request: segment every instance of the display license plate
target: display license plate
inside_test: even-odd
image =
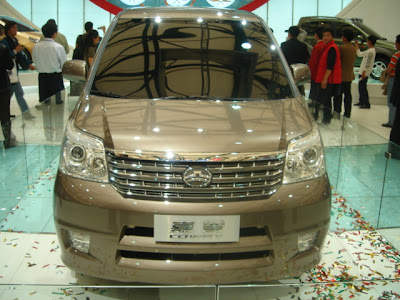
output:
[[[206,243],[229,242],[235,242],[239,241],[240,221],[240,215],[206,216],[191,216],[169,215],[154,215],[154,237],[157,242],[179,242]]]

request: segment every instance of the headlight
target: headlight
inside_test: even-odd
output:
[[[62,148],[62,154],[60,160],[60,171],[71,176],[88,180],[103,182],[108,182],[108,179],[106,163],[104,147],[102,140],[98,138],[89,135],[76,129],[72,123],[72,121],[68,121],[66,128],[65,137]]]
[[[319,132],[317,128],[314,128],[307,136],[297,139],[291,141],[288,146],[286,156],[284,179],[283,183],[285,184],[297,182],[319,177],[325,175],[325,163],[323,147]]]
[[[39,41],[39,39],[34,39],[36,38],[29,37],[29,40],[34,43],[38,43]]]

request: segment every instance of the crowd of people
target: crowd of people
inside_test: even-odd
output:
[[[342,36],[342,45],[338,47],[334,41],[335,31],[328,26],[318,27],[315,32],[315,38],[316,42],[309,57],[307,47],[299,37],[301,30],[296,26],[291,26],[288,30],[288,40],[281,44],[281,49],[289,65],[297,63],[309,64],[311,74],[311,80],[309,98],[313,103],[315,120],[318,121],[320,106],[323,105],[322,124],[330,124],[332,117],[339,118],[344,104],[344,116],[350,119],[352,107],[351,83],[355,79],[354,72],[354,64],[357,56],[363,58],[358,73],[359,102],[354,104],[361,109],[371,109],[367,85],[368,80],[372,71],[376,54],[375,45],[378,38],[373,35],[368,36],[367,41],[368,50],[360,51],[359,41],[355,40],[353,46],[354,34],[351,30],[344,30]],[[387,91],[389,114],[388,122],[381,125],[392,128],[390,136],[390,141],[400,146],[400,82],[399,78],[400,72],[400,67],[395,68],[400,57],[400,35],[397,35],[395,44],[398,51],[392,57],[388,67],[385,71],[389,76]],[[392,157],[400,157],[400,153],[396,154],[392,144]],[[299,89],[304,96],[304,89],[301,85]]]
[[[375,50],[374,46],[377,39],[375,36],[369,36],[367,42],[368,50],[361,52],[357,40],[353,46],[354,33],[350,30],[344,30],[342,37],[343,44],[338,48],[334,40],[335,33],[333,29],[329,27],[318,27],[315,32],[315,37],[316,43],[311,52],[311,56],[308,56],[308,50],[305,44],[297,38],[300,33],[300,29],[296,26],[291,26],[288,31],[288,40],[281,45],[282,50],[289,64],[298,63],[305,63],[309,65],[311,73],[311,81],[309,99],[313,100],[314,108],[314,118],[318,121],[320,106],[324,106],[322,123],[330,124],[332,116],[340,117],[344,101],[344,116],[350,118],[352,106],[351,83],[354,79],[354,72],[353,68],[356,56],[363,57],[359,72],[359,92],[360,96],[359,101],[356,105],[363,109],[370,109],[369,97],[367,87],[367,82],[372,70],[375,58]],[[302,86],[299,91],[304,94]],[[291,41],[296,39],[296,43]],[[292,54],[296,52],[296,57]]]
[[[19,79],[19,70],[38,70],[39,103],[36,107],[40,108],[41,101],[49,105],[51,97],[55,96],[56,104],[63,104],[61,93],[64,88],[64,83],[62,75],[62,69],[63,65],[67,60],[67,55],[70,50],[66,37],[62,34],[58,32],[58,27],[54,19],[49,19],[42,29],[43,34],[38,43],[34,45],[32,56],[33,61],[29,60],[23,52],[24,48],[18,42],[17,36],[18,30],[17,23],[13,21],[8,21],[4,26],[0,25],[1,33],[0,42],[0,119],[4,140],[3,144],[5,148],[10,148],[17,144],[15,136],[12,132],[10,119],[15,116],[10,114],[10,103],[11,97],[15,94],[19,106],[23,114],[24,120],[30,120],[35,118],[30,112],[24,96],[24,92]],[[93,23],[88,21],[85,25],[85,34],[78,36],[73,58],[85,60],[90,67],[92,65],[97,47],[100,41],[100,37],[98,31],[93,29]],[[99,28],[105,31],[105,26]]]

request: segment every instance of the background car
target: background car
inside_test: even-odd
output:
[[[378,39],[375,46],[376,50],[376,56],[374,66],[371,75],[372,79],[379,79],[381,72],[385,70],[389,62],[392,55],[397,51],[393,42],[387,41],[387,39],[381,36],[363,23],[363,19],[346,19],[334,17],[314,16],[309,16],[300,18],[298,26],[307,32],[307,35],[304,41],[310,45],[309,47],[310,51],[316,42],[314,36],[316,28],[320,26],[331,26],[335,31],[335,40],[336,44],[340,45],[343,43],[341,39],[344,30],[349,29],[354,32],[354,37],[360,42],[360,50],[363,51],[367,49],[367,45],[366,43],[368,35],[375,35]],[[362,58],[358,56],[355,62],[356,67],[360,66]]]
[[[8,16],[0,16],[0,24],[4,26],[5,26],[6,22],[9,21],[13,21],[17,23],[18,31],[16,38],[18,39],[19,44],[23,46],[24,48],[23,52],[27,57],[30,60],[32,60],[32,54],[34,45],[38,42],[42,33],[38,30],[28,25],[21,21]]]

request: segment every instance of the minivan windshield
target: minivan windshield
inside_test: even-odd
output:
[[[260,99],[269,100],[293,97],[287,74],[271,38],[260,22],[248,22],[240,20],[216,20],[200,19],[120,19],[114,29],[101,56],[92,87],[92,94],[110,94],[128,98],[143,99],[165,98],[170,99],[221,98],[225,100],[234,99]]]

